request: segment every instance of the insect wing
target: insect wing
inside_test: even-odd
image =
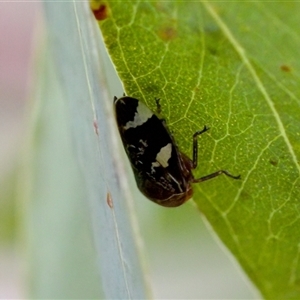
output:
[[[138,186],[142,193],[153,201],[169,199],[173,195],[184,193],[188,187],[190,173],[184,168],[180,154],[170,134],[163,121],[158,118],[147,106],[138,100],[127,96],[115,100],[115,105],[116,117],[119,129],[124,146],[131,163]]]

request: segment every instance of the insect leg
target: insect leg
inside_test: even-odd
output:
[[[155,98],[156,106],[156,116],[158,117],[165,127],[167,127],[166,122],[166,121],[161,115],[161,111],[160,98]]]
[[[222,174],[226,174],[225,175],[234,179],[240,179],[241,177],[241,175],[235,176],[229,173],[228,171],[224,170],[221,170],[217,171],[213,173],[202,177],[197,179],[194,179],[193,182],[196,183],[202,182],[208,180],[209,180]]]
[[[193,168],[195,169],[197,167],[198,161],[198,136],[210,129],[205,125],[203,129],[200,131],[195,132],[193,135]]]
[[[160,98],[155,98],[156,106],[156,112],[159,116],[161,113],[161,111]]]

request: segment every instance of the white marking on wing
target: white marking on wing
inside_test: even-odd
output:
[[[170,143],[169,142],[166,146],[162,147],[160,151],[157,155],[156,157],[156,161],[163,167],[165,168],[169,166],[168,161],[171,157],[172,151],[172,144]]]
[[[139,102],[137,108],[137,112],[135,113],[134,120],[132,121],[127,122],[124,128],[126,130],[130,128],[135,128],[139,126],[144,124],[147,120],[151,118],[153,115],[152,111],[145,105],[141,102]]]

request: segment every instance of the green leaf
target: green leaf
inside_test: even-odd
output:
[[[300,144],[299,140],[300,116],[299,63],[300,29],[298,25],[300,14],[300,3],[295,1],[270,3],[266,2],[227,2],[129,1],[131,2],[115,1],[106,3],[107,18],[99,23],[109,52],[128,95],[141,99],[151,108],[155,107],[155,98],[161,98],[162,112],[181,150],[191,156],[192,134],[207,125],[211,128],[209,133],[201,136],[199,166],[195,172],[196,178],[220,169],[226,169],[235,174],[241,174],[243,180],[237,181],[223,176],[194,186],[194,200],[224,243],[234,255],[248,275],[266,298],[279,299],[296,299],[300,297],[300,247],[298,235],[300,231],[299,182],[299,160]]]

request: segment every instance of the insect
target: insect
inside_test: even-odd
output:
[[[148,199],[160,205],[167,207],[175,207],[181,205],[192,197],[193,192],[192,183],[199,183],[213,178],[223,174],[234,179],[240,179],[240,175],[235,177],[225,170],[219,170],[211,174],[195,179],[191,171],[196,168],[198,163],[198,137],[209,129],[206,125],[201,131],[195,132],[193,136],[193,158],[192,160],[183,153],[179,151],[174,139],[167,127],[165,121],[161,119],[144,104],[137,99],[125,95],[120,98],[114,97],[114,105],[117,124],[124,147],[132,167],[138,188]],[[157,98],[157,108],[160,109],[159,100]]]

